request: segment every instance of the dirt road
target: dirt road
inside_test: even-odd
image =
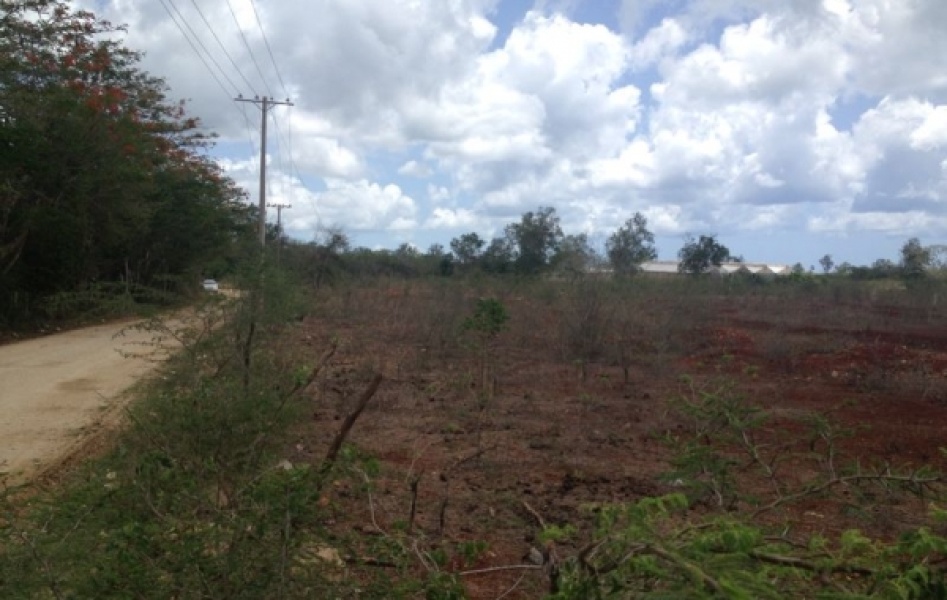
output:
[[[0,482],[13,485],[55,465],[82,445],[84,441],[100,432],[123,399],[123,392],[155,366],[154,362],[139,358],[125,358],[121,352],[141,351],[141,343],[151,341],[151,333],[127,330],[121,336],[115,336],[134,321],[126,321],[76,330],[0,347]]]

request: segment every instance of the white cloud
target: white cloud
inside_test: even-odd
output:
[[[429,200],[435,205],[443,203],[451,199],[452,196],[450,191],[447,187],[430,184],[427,187],[427,192]]]
[[[452,209],[440,207],[436,207],[432,211],[430,216],[424,224],[423,227],[427,229],[472,229],[481,224],[479,218],[473,211],[466,209]]]
[[[921,210],[938,215],[947,215],[947,177],[943,165],[947,151],[947,106],[938,106],[917,100],[893,100],[887,97],[875,108],[864,113],[854,128],[857,152],[868,171],[866,184],[852,209],[861,212],[907,212]]]
[[[522,23],[511,32],[504,46],[481,57],[475,77],[448,88],[442,108],[443,118],[453,124],[453,136],[431,144],[430,155],[457,174],[458,188],[481,198],[484,206],[521,209],[535,203],[536,186],[546,188],[554,180],[572,189],[581,182],[568,182],[592,160],[620,152],[636,125],[640,110],[638,89],[618,82],[628,65],[629,48],[622,38],[604,27],[574,23],[559,15],[548,17],[535,12],[527,14]]]
[[[665,64],[664,75],[668,83],[662,94],[662,101],[688,106],[713,109],[741,102],[761,102],[773,104],[804,96],[825,102],[831,100],[835,91],[844,83],[849,64],[848,56],[830,36],[813,35],[813,29],[790,24],[783,18],[764,15],[749,23],[730,26],[723,32],[718,45],[704,44],[680,60]]]
[[[417,206],[414,200],[408,196],[396,185],[381,185],[364,180],[354,181],[328,178],[326,182],[328,189],[314,193],[300,186],[298,180],[288,194],[292,199],[293,210],[288,213],[287,230],[309,239],[321,226],[340,226],[349,232],[391,232],[409,230],[417,227]]]
[[[640,69],[653,65],[663,59],[676,55],[677,51],[688,41],[689,33],[674,19],[666,18],[657,26],[648,31],[644,38],[634,44],[631,50],[631,60],[634,67]]]
[[[273,110],[279,126],[270,132],[272,195],[294,195],[293,224],[299,232],[322,222],[360,230],[398,232],[392,239],[403,239],[411,229],[494,228],[541,204],[557,207],[567,228],[607,234],[637,209],[645,212],[655,230],[666,235],[703,229],[724,234],[795,229],[801,232],[938,232],[947,199],[947,4],[941,0],[623,0],[620,7],[621,32],[572,18],[592,9],[569,0],[538,2],[508,23],[492,23],[503,0],[313,2],[304,0],[256,3],[296,108]],[[193,98],[193,109],[233,147],[258,134],[259,110],[229,107],[230,92],[220,91],[159,3],[106,0],[102,16],[130,25],[127,44],[146,51],[145,69],[168,76],[175,96]],[[202,6],[222,41],[259,93],[263,87],[225,3]],[[232,0],[241,26],[276,95],[282,96],[248,0]],[[255,191],[254,157],[231,157],[227,170]],[[176,3],[209,48],[217,45],[189,3]],[[291,119],[295,163],[313,192],[288,173],[285,143]],[[246,87],[223,56],[217,55],[237,85]],[[422,195],[420,206],[403,189]]]
[[[816,232],[874,232],[905,237],[941,232],[947,229],[947,218],[933,216],[920,211],[911,211],[902,213],[876,212],[863,212],[859,213],[841,212],[811,218],[809,222],[809,230]]]
[[[432,169],[427,165],[414,160],[410,160],[403,164],[398,170],[399,174],[423,179],[430,177],[433,173]]]

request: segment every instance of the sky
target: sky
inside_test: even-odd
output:
[[[925,244],[947,244],[947,2],[941,0],[135,0],[73,0],[99,16],[128,26],[124,44],[145,53],[141,68],[166,79],[171,97],[187,99],[190,111],[220,137],[211,155],[257,200],[261,112],[253,104],[233,102],[236,94],[290,99],[294,105],[272,107],[269,118],[267,201],[292,205],[282,211],[283,227],[295,240],[314,241],[329,227],[341,227],[356,245],[377,248],[409,243],[423,250],[470,231],[490,239],[527,211],[554,206],[566,233],[586,233],[597,246],[637,211],[646,215],[662,259],[673,259],[687,234],[709,234],[749,261],[815,265],[827,253],[838,263],[868,264],[881,257],[896,260],[906,239],[917,236]]]

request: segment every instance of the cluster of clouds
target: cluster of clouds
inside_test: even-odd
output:
[[[515,0],[319,0],[259,0],[169,1],[95,0],[93,11],[129,26],[126,44],[146,51],[145,68],[167,77],[174,95],[190,98],[192,110],[223,137],[218,152],[231,174],[254,191],[257,112],[222,107],[227,100],[168,13],[179,9],[212,53],[217,45],[193,7],[199,5],[220,40],[262,94],[291,95],[296,106],[279,113],[284,125],[274,137],[286,159],[271,156],[272,193],[294,204],[285,224],[297,237],[310,238],[320,225],[341,225],[357,237],[362,231],[379,241],[442,241],[467,230],[489,235],[522,213],[543,204],[556,207],[567,231],[606,235],[637,210],[644,213],[659,237],[713,231],[728,239],[771,231],[793,231],[802,236],[922,236],[934,241],[947,231],[947,14],[944,0],[612,0],[600,3],[538,1],[528,10]],[[286,88],[278,80],[256,20],[258,14]],[[272,92],[265,91],[246,47],[251,47]],[[289,168],[289,136],[295,168]],[[783,249],[776,259],[791,260]]]

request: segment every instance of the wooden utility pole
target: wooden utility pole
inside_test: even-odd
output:
[[[277,264],[279,264],[282,244],[281,212],[284,208],[287,209],[292,208],[292,205],[286,204],[267,204],[268,207],[277,208],[277,233],[278,237],[277,244]]]
[[[261,246],[265,247],[266,203],[266,155],[267,133],[267,113],[270,108],[278,105],[293,106],[293,103],[288,100],[284,101],[277,101],[265,96],[261,98],[248,99],[238,96],[234,101],[241,102],[250,102],[260,107],[262,116],[261,125],[260,175],[259,188],[259,231]]]
[[[283,208],[287,209],[292,208],[292,205],[286,204],[267,204],[268,207],[275,208],[277,209],[277,226],[278,230],[281,230],[281,212]]]

